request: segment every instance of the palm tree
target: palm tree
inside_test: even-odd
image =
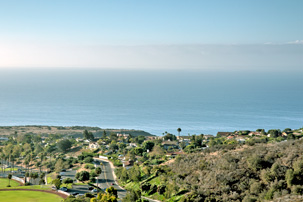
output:
[[[182,131],[181,128],[179,128],[177,129],[179,138],[180,140],[180,132]]]
[[[12,177],[12,174],[8,174],[9,184],[8,186],[10,187],[10,181]]]

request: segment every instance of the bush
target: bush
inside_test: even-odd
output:
[[[258,200],[256,198],[248,195],[243,198],[243,202],[255,202]]]
[[[84,160],[85,163],[89,163],[93,162],[93,158],[89,156],[90,157],[85,157]]]
[[[291,187],[291,193],[301,195],[303,194],[303,186],[297,185],[295,185]]]
[[[95,169],[95,166],[92,164],[85,164],[84,168],[87,169]]]
[[[93,198],[95,196],[93,194],[89,193],[85,193],[84,196],[88,198]]]

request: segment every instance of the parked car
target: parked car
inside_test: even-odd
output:
[[[56,191],[58,189],[54,186],[52,186],[52,190]]]
[[[79,194],[78,192],[72,192],[71,195],[75,196]]]
[[[111,185],[116,185],[113,183],[111,183]]]
[[[88,190],[93,190],[95,188],[93,187],[88,187]]]
[[[97,189],[93,189],[92,191],[91,189],[91,192],[96,193],[99,191]]]
[[[68,189],[65,187],[61,187],[60,190],[66,192]]]

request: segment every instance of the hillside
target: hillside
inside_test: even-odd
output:
[[[127,170],[123,168],[116,169],[117,176],[122,185],[129,190],[140,190],[144,196],[168,202],[239,201],[249,202],[264,201],[302,201],[303,193],[303,138],[300,139],[269,143],[258,143],[253,145],[243,144],[236,144],[216,145],[194,153],[180,154],[170,160],[163,162],[158,153],[151,152],[148,156],[150,158],[140,165],[135,165],[131,169]],[[142,157],[139,161],[143,162],[148,157]],[[157,151],[161,147],[157,147]]]
[[[0,126],[0,135],[4,136],[17,133],[18,134],[42,134],[40,135],[54,134],[71,135],[77,137],[78,137],[82,136],[83,130],[87,130],[93,133],[96,137],[100,137],[103,133],[104,130],[105,130],[108,135],[112,132],[117,133],[125,133],[130,134],[133,136],[140,136],[138,135],[147,136],[153,136],[151,134],[141,130],[121,129],[104,129],[98,127],[76,126],[45,126],[33,125],[29,125],[27,126]]]
[[[168,181],[178,187],[189,191],[188,195],[182,201],[256,201],[278,199],[280,197],[285,197],[289,195],[294,195],[303,194],[303,140],[302,140],[288,141],[272,144],[262,144],[251,146],[239,147],[228,151],[227,149],[218,149],[216,155],[212,155],[206,151],[202,153],[189,154],[179,157],[169,166],[174,174]]]

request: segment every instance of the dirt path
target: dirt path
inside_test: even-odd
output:
[[[0,189],[0,191],[36,191],[48,193],[55,194],[65,199],[66,197],[67,199],[67,195],[65,195],[61,193],[54,191],[46,190],[30,189]]]

